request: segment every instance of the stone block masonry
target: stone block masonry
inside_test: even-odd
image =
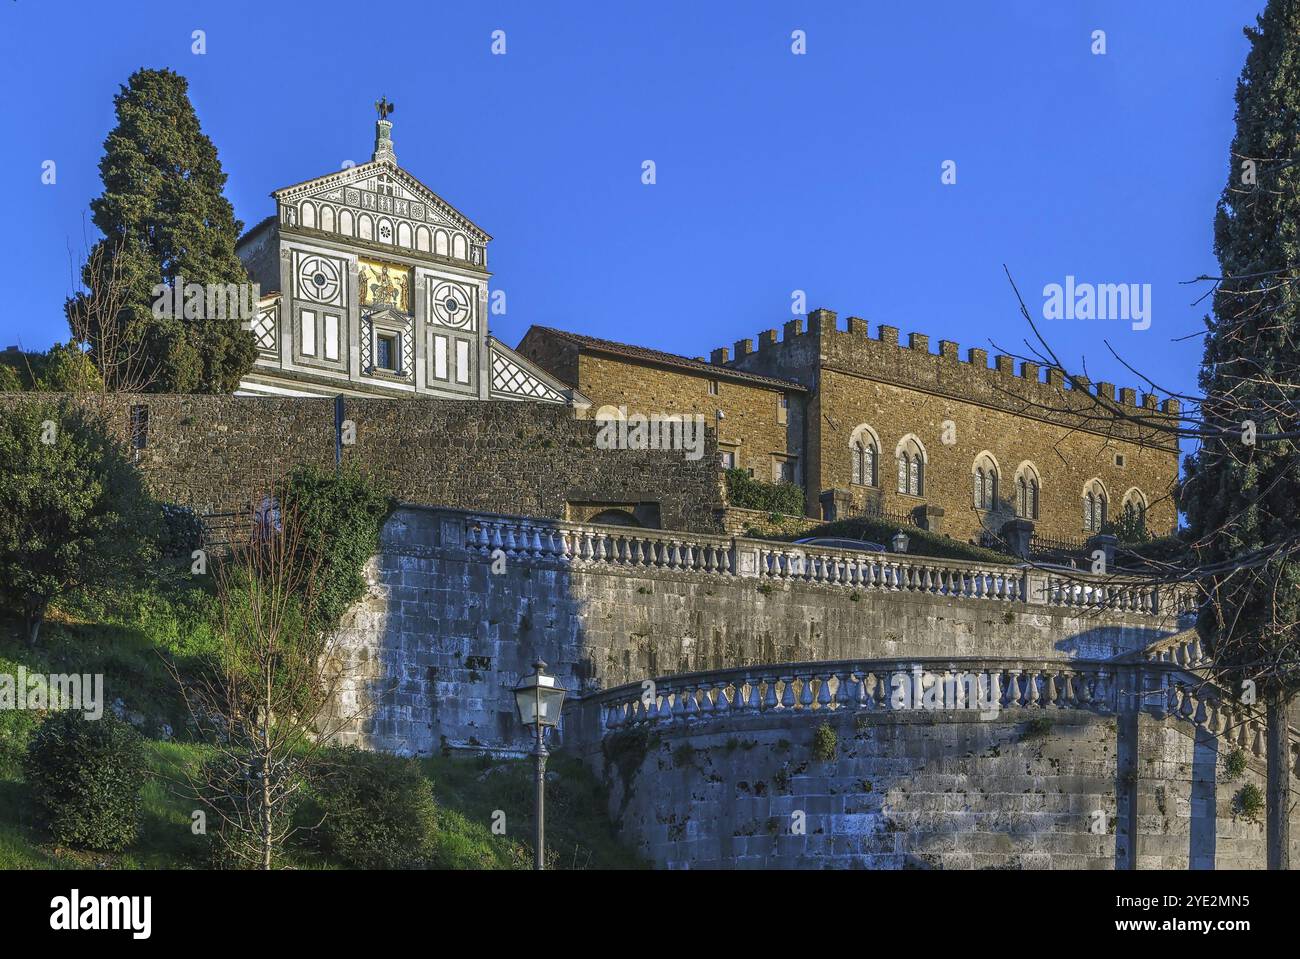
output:
[[[575,697],[663,675],[770,663],[892,656],[999,656],[1038,659],[1106,658],[1138,651],[1179,632],[1178,616],[1059,605],[1077,598],[1037,586],[1002,591],[1002,582],[1024,572],[1008,565],[1000,581],[985,570],[916,557],[905,574],[868,567],[857,584],[813,580],[763,556],[769,544],[720,536],[693,536],[611,527],[584,527],[409,507],[397,511],[383,530],[380,552],[367,567],[368,595],[345,618],[331,652],[346,677],[339,708],[352,717],[344,740],[375,748],[423,755],[441,747],[526,749],[514,712],[512,688],[539,655]],[[939,568],[962,571],[961,581],[935,578]],[[493,574],[491,554],[501,549],[504,568]],[[570,543],[567,557],[552,551],[560,537]]]
[[[341,400],[338,418],[355,426],[355,443],[340,445],[343,463],[357,463],[397,499],[559,519],[608,504],[651,507],[637,514],[657,516],[663,527],[704,532],[720,529],[721,500],[714,431],[707,431],[704,457],[693,462],[680,452],[652,450],[603,450],[596,447],[597,423],[575,419],[569,408],[539,403],[355,398]],[[94,395],[82,401],[105,414],[109,428],[129,445],[150,488],[158,498],[209,513],[232,512],[254,506],[274,483],[300,465],[333,468],[336,454],[336,401],[321,399],[149,394],[145,395]],[[29,398],[34,394],[0,394],[0,407]]]
[[[1235,811],[1234,796],[1247,781],[1262,789],[1264,768],[1253,760],[1240,778],[1230,781],[1223,760],[1185,724],[1141,714],[1127,735],[1116,718],[1074,710],[1049,710],[1039,726],[1022,709],[985,722],[972,713],[829,713],[776,712],[615,734],[587,755],[611,789],[610,808],[626,840],[655,864],[670,868],[1083,869],[1135,868],[1144,870],[1264,868],[1264,825]],[[1134,750],[1139,774],[1127,778],[1119,772],[1121,744]],[[830,754],[819,755],[813,743],[823,722],[833,731]]]

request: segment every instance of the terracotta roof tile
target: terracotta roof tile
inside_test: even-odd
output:
[[[753,373],[644,347],[584,335],[548,327],[536,325],[532,328],[571,342],[583,349],[623,357],[657,365],[675,367],[709,375],[713,378],[747,382],[800,392],[807,392],[807,388],[799,383]]]

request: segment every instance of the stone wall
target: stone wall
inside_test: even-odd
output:
[[[649,450],[608,450],[596,448],[594,422],[576,420],[569,408],[540,403],[354,398],[341,401],[340,419],[355,426],[355,443],[340,446],[343,463],[357,463],[400,500],[563,519],[571,512],[627,505],[673,529],[707,531],[719,529],[717,512],[722,504],[713,431],[707,433],[704,458],[691,461],[680,452]],[[147,435],[137,461],[151,489],[161,499],[207,512],[231,512],[256,504],[273,484],[300,464],[330,469],[336,461],[336,401],[319,399],[150,394],[95,396],[85,401],[104,411],[109,427],[125,440],[129,436],[131,407],[145,407],[148,417]],[[0,406],[21,400],[31,394],[0,394]]]
[[[1081,710],[1052,710],[1045,724],[1011,712],[989,722],[970,712],[896,713],[768,713],[614,734],[587,757],[610,786],[610,810],[627,842],[657,865],[680,868],[1153,869],[1264,868],[1264,825],[1235,813],[1234,796],[1247,781],[1263,789],[1265,769],[1253,758],[1242,777],[1229,781],[1218,742],[1186,723],[1147,715],[1101,716]],[[823,722],[834,731],[833,757],[818,759],[812,743]],[[1293,824],[1293,855],[1300,850]]]
[[[1082,538],[1082,488],[1094,476],[1106,484],[1111,518],[1118,517],[1124,494],[1133,486],[1143,491],[1150,506],[1148,527],[1161,535],[1173,528],[1177,515],[1168,497],[1179,472],[1175,442],[1165,435],[1109,415],[1097,402],[1160,421],[1178,415],[1176,400],[1157,405],[1156,397],[1106,383],[1064,383],[1062,372],[997,356],[991,368],[986,350],[972,347],[962,359],[956,342],[941,341],[932,353],[928,336],[914,333],[900,344],[898,328],[882,325],[872,338],[865,320],[850,316],[847,330],[840,330],[835,312],[818,309],[809,315],[807,332],[801,320],[786,322],[782,335],[771,329],[759,334],[756,350],[750,340],[738,341],[730,367],[795,380],[813,388],[808,401],[804,460],[811,515],[822,490],[851,489],[858,507],[870,499],[891,508],[911,508],[923,502],[946,509],[945,532],[966,539],[1009,518],[1016,467],[1027,459],[1035,464],[1043,481],[1038,532],[1053,538]],[[856,426],[870,424],[880,438],[879,491],[851,486],[849,443]],[[894,456],[897,443],[910,432],[920,438],[929,459],[924,497],[898,495]],[[999,467],[1003,515],[980,515],[973,507],[971,472],[976,454],[992,451]],[[943,421],[956,424],[956,444],[943,444]]]
[[[1016,414],[828,369],[824,371],[819,399],[822,422],[821,481],[825,488],[850,489],[859,508],[871,500],[887,509],[910,510],[922,504],[944,508],[944,533],[961,540],[978,539],[981,530],[997,531],[1014,516],[1014,482],[1018,468],[1028,460],[1041,479],[1036,532],[1051,537],[1084,540],[1082,501],[1085,482],[1098,477],[1108,492],[1110,516],[1117,519],[1125,492],[1136,486],[1150,503],[1147,528],[1162,534],[1172,530],[1176,517],[1167,486],[1176,473],[1176,457],[1169,451],[1058,428]],[[865,423],[872,427],[881,439],[878,488],[851,485],[850,439],[856,426]],[[920,497],[897,493],[895,446],[909,432],[921,439],[927,456],[924,495]],[[976,458],[983,452],[990,453],[999,470],[998,509],[992,512],[974,509],[971,477]],[[941,442],[945,421],[955,424],[954,444]],[[1116,466],[1116,454],[1124,456],[1124,466]]]
[[[752,470],[755,477],[770,482],[775,478],[775,463],[783,458],[795,461],[796,481],[802,483],[802,458],[804,423],[804,393],[739,379],[725,367],[690,369],[657,365],[630,357],[593,353],[539,328],[532,328],[519,344],[518,351],[591,399],[592,405],[585,415],[593,417],[602,406],[625,407],[629,414],[701,414],[708,425],[717,427],[719,451],[734,453],[736,466]],[[788,400],[783,414],[778,405],[782,396]],[[716,384],[717,392],[710,394],[710,381]],[[724,414],[720,421],[716,416],[719,410]]]
[[[572,693],[583,694],[657,676],[768,663],[908,656],[997,656],[1039,659],[1106,658],[1141,649],[1180,630],[1171,618],[982,599],[955,599],[922,591],[898,592],[653,568],[618,562],[564,565],[530,557],[531,543],[518,543],[493,573],[491,556],[466,549],[460,537],[465,517],[433,510],[404,507],[384,527],[380,554],[367,566],[368,596],[346,616],[335,641],[333,657],[346,677],[339,707],[350,718],[344,740],[395,751],[426,754],[440,746],[523,748],[510,691],[539,655]],[[724,537],[695,538],[696,542],[732,543]]]

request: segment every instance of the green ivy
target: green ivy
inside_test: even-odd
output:
[[[799,485],[786,482],[767,482],[751,477],[746,469],[734,468],[724,472],[729,504],[734,507],[754,510],[774,514],[802,516],[805,510],[805,498],[803,489]]]
[[[350,465],[338,472],[303,466],[292,473],[279,494],[286,515],[293,515],[300,526],[299,548],[308,567],[318,563],[319,588],[311,619],[312,629],[321,637],[336,628],[346,610],[364,595],[366,586],[363,574],[364,565],[378,550],[381,529],[394,504],[391,498],[381,493],[370,477]]]

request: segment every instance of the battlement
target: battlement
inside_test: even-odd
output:
[[[726,349],[714,350],[712,363],[793,377],[815,357],[817,365],[975,402],[1020,406],[1044,418],[1087,411],[1093,418],[1111,408],[1117,416],[1126,408],[1176,418],[1182,410],[1178,399],[1164,399],[1137,387],[1119,387],[1108,381],[1093,382],[1081,375],[1068,376],[1064,370],[1003,354],[994,354],[991,366],[989,350],[973,346],[963,351],[955,340],[938,340],[938,352],[932,350],[929,334],[909,332],[904,342],[896,325],[880,324],[872,337],[867,320],[850,315],[842,328],[834,310],[815,309],[808,314],[807,321],[797,318],[784,323],[780,336],[775,328],[759,332],[755,351],[749,339],[736,341],[734,358],[729,359]],[[1171,445],[1173,440],[1162,436],[1147,440],[1157,445]],[[1117,423],[1117,427],[1133,430],[1133,424]]]

